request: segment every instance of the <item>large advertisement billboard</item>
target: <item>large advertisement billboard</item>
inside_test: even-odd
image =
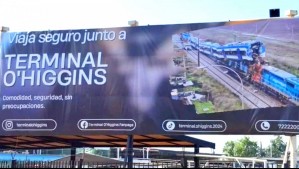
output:
[[[1,34],[1,53],[0,66],[1,84],[0,88],[1,98],[0,135],[9,135],[106,134],[247,134],[291,134],[299,132],[299,81],[298,77],[299,47],[298,36],[299,19],[276,19],[241,22],[185,24],[95,29],[30,32],[9,32]]]

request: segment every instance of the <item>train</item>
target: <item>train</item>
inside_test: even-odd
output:
[[[299,101],[299,78],[296,76],[290,73],[272,66],[268,65],[263,65],[265,66],[262,66],[260,71],[255,71],[255,75],[254,73],[252,77],[252,81],[256,84],[262,89],[267,92],[270,93],[275,96],[280,100],[284,102],[285,101],[289,101],[298,105]]]
[[[190,33],[181,33],[181,38],[185,45],[188,41],[191,45],[193,50],[197,50],[208,57],[213,60],[218,64],[232,68],[236,71],[242,76],[244,80],[258,87],[262,90],[272,95],[278,99],[283,103],[287,104],[289,103],[299,105],[299,78],[296,76],[290,73],[270,65],[265,61],[266,53],[266,48],[263,42],[256,40],[237,42],[225,44],[221,44],[205,40],[195,37]]]

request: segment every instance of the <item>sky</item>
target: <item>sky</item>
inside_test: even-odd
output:
[[[299,0],[77,0],[77,1],[63,0],[0,0],[0,26],[5,26],[10,28],[12,32],[25,31],[60,30],[71,29],[105,28],[110,27],[123,27],[128,26],[128,21],[133,20],[137,20],[140,25],[157,25],[170,24],[191,23],[206,22],[233,21],[255,19],[264,19],[269,18],[269,9],[275,9],[279,8],[281,13],[281,17],[285,17],[285,11],[290,9],[298,11],[299,5]],[[244,137],[240,135],[193,135],[191,136],[216,143],[215,153],[222,153],[223,146],[226,141],[238,140]],[[270,140],[276,138],[273,136],[249,136],[253,140],[263,144],[263,148],[270,144]],[[282,138],[287,142],[287,136]],[[209,149],[207,152],[211,152]]]
[[[165,24],[188,23],[226,21],[269,18],[269,9],[274,9],[279,8],[283,18],[285,10],[298,8],[299,4],[299,0],[233,0],[76,0],[76,1],[62,0],[0,0],[0,25],[10,27],[10,31],[26,31],[49,30],[74,29],[102,28],[111,27],[119,27],[128,26],[128,20],[137,20],[140,25],[156,25]]]

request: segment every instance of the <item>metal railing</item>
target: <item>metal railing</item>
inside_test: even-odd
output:
[[[0,161],[0,168],[126,168],[129,166],[124,163],[103,163],[94,162],[72,161],[46,161],[48,162],[42,161],[17,161]],[[263,168],[265,167],[263,163],[255,163],[253,164],[249,162],[243,162],[241,165],[235,161],[225,161],[205,160],[198,160],[199,168]],[[182,162],[176,161],[169,161],[165,162],[161,162],[139,163],[134,163],[132,168],[194,168],[194,164],[189,161],[187,166],[183,166]],[[281,168],[282,166],[278,164],[274,163],[268,163],[266,168]]]
[[[0,168],[127,168],[127,167],[126,163],[103,163],[93,162],[73,161],[22,161],[18,161],[12,160],[14,161],[0,161]],[[182,168],[182,167],[181,163],[177,162],[157,162],[159,163],[153,162],[155,163],[133,163],[133,168]]]

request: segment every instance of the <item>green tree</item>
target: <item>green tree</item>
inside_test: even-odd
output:
[[[267,149],[269,153],[270,157],[274,157],[276,158],[280,157],[284,154],[286,147],[286,143],[283,141],[281,136],[277,136],[276,138],[270,141],[270,145]]]
[[[233,141],[228,141],[227,143],[226,141],[224,148],[223,147],[223,152],[228,156],[234,156],[234,152],[235,142]]]
[[[249,137],[245,137],[240,140],[236,142],[231,141],[226,143],[223,150],[226,154],[230,156],[243,157],[255,157],[258,155],[259,149],[259,148],[256,142],[250,140]]]
[[[235,147],[236,155],[236,156],[243,157],[256,157],[259,149],[257,143],[253,141],[250,140],[249,137],[245,137],[238,142],[237,143]]]

